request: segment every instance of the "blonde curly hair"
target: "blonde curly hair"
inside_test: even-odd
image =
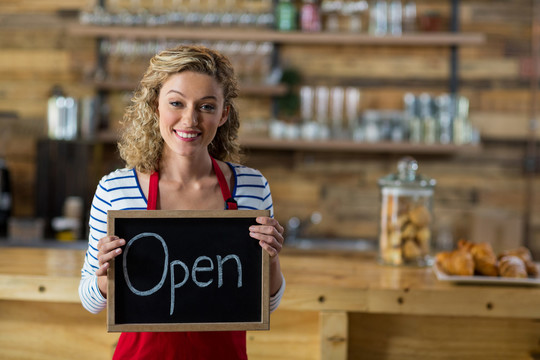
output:
[[[126,166],[144,173],[151,173],[158,170],[164,142],[159,129],[159,119],[157,112],[159,94],[162,86],[171,75],[186,71],[191,71],[212,76],[222,86],[224,98],[224,106],[229,108],[228,120],[218,128],[216,135],[208,149],[211,156],[219,160],[236,162],[240,162],[240,147],[237,141],[239,122],[239,116],[234,100],[238,95],[238,83],[231,63],[225,56],[214,50],[202,46],[183,45],[163,51],[153,57],[131,100],[131,104],[127,108],[122,120],[123,130],[118,146],[121,158],[126,162]]]

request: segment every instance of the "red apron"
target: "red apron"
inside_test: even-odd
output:
[[[169,360],[211,360],[215,359],[226,360],[234,360],[247,359],[246,344],[246,331],[217,331],[215,332],[134,332],[122,333],[113,356],[113,360],[140,360],[144,359]],[[236,201],[232,197],[226,181],[216,161],[212,158],[213,167],[216,174],[227,209],[236,211],[237,207]],[[147,210],[156,210],[157,201],[159,174],[155,171],[150,178],[149,192]]]

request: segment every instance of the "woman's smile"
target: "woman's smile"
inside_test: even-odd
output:
[[[201,133],[200,132],[190,131],[185,131],[173,130],[177,137],[185,141],[192,141],[196,140],[196,138],[200,137]]]

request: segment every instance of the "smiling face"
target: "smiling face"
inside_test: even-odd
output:
[[[208,146],[215,137],[218,127],[222,125],[227,121],[228,109],[224,107],[223,89],[214,78],[208,75],[189,71],[185,71],[170,76],[164,83],[160,91],[158,102],[158,111],[160,132],[166,144],[164,151],[169,151],[182,156],[193,156],[208,152]]]

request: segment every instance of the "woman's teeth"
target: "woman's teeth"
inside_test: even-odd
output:
[[[196,133],[190,133],[180,132],[176,132],[178,135],[179,136],[183,138],[194,138],[198,136],[198,134]]]

